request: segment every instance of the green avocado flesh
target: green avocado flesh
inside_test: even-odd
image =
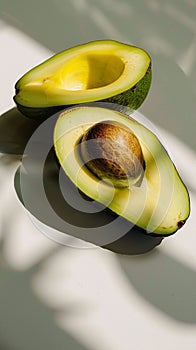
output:
[[[65,110],[58,118],[54,130],[54,146],[57,157],[61,166],[67,175],[80,191],[92,199],[103,204],[117,214],[123,217],[132,223],[145,230],[147,233],[166,236],[175,232],[184,224],[189,215],[190,211],[189,194],[167,152],[157,137],[147,128],[130,117],[119,112],[105,108],[88,106],[79,106]],[[88,169],[81,157],[80,146],[81,138],[88,129],[96,123],[104,122],[105,121],[113,123],[116,122],[120,123],[134,133],[139,141],[142,151],[145,164],[145,168],[142,183],[138,186],[131,185],[124,188],[115,187],[100,179]]]
[[[14,99],[21,112],[28,116],[33,117],[41,114],[50,113],[51,107],[60,106],[66,106],[95,101],[105,101],[112,102],[127,106],[133,109],[137,109],[142,103],[146,97],[150,87],[151,81],[151,60],[148,54],[142,49],[112,40],[100,40],[73,47],[57,54],[32,69],[20,78],[15,86],[16,91]]]

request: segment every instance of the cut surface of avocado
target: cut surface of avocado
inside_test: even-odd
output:
[[[140,48],[111,40],[98,40],[70,48],[60,53],[55,55],[26,73],[15,85],[16,92],[14,99],[20,109],[24,106],[24,113],[28,113],[28,108],[45,108],[57,106],[63,106],[89,102],[106,100],[128,106],[134,109],[138,108],[144,100],[150,87],[151,81],[151,59],[145,50]]]
[[[189,197],[188,192],[167,152],[157,137],[147,128],[130,117],[119,112],[101,107],[79,106],[67,110],[60,114],[57,120],[54,132],[54,146],[57,157],[62,167],[67,175],[78,188],[89,197],[103,204],[119,215],[150,233],[166,236],[175,232],[184,224],[189,215],[190,210]],[[140,186],[131,186],[124,188],[116,188],[101,180],[87,168],[80,154],[80,141],[83,135],[88,128],[96,123],[105,122],[119,122],[135,134],[139,141],[141,146],[145,163],[145,170],[143,180]]]

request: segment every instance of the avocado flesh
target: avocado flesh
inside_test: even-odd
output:
[[[15,85],[16,92],[14,99],[21,111],[24,107],[24,114],[32,116],[31,109],[35,109],[35,117],[39,110],[37,109],[43,109],[43,113],[46,108],[57,106],[64,106],[95,101],[106,101],[113,102],[128,106],[134,109],[139,107],[147,95],[151,82],[151,60],[148,54],[142,49],[115,41],[109,40],[95,41],[68,49],[54,56],[27,72]]]
[[[100,107],[81,106],[67,110],[60,114],[55,126],[54,135],[54,145],[56,154],[59,161],[66,174],[77,187],[89,197],[105,205],[117,214],[145,230],[148,233],[166,236],[175,232],[184,224],[190,213],[190,205],[188,192],[167,152],[156,136],[148,129],[130,117],[119,112]],[[79,153],[79,143],[84,132],[95,123],[108,120],[120,122],[129,128],[137,137],[140,143],[144,157],[146,167],[143,181],[140,187],[133,186],[121,189],[115,188],[100,180],[90,172],[88,168],[84,165]]]

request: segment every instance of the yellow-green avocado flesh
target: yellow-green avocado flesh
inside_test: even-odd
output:
[[[60,115],[56,123],[54,134],[54,146],[57,157],[66,174],[77,187],[89,197],[105,205],[114,212],[143,229],[148,233],[166,236],[175,232],[184,224],[189,215],[190,211],[189,194],[166,150],[155,135],[148,129],[133,119],[119,112],[104,108],[98,107],[82,106],[67,110]],[[130,186],[130,188],[115,188],[100,180],[94,175],[89,170],[84,164],[79,153],[79,143],[83,134],[88,128],[96,123],[106,121],[119,122],[129,128],[135,134],[139,141],[141,146],[146,166],[143,181],[140,187],[134,186]]]
[[[95,101],[103,101],[112,102],[127,106],[133,109],[137,109],[142,103],[146,97],[150,87],[151,81],[151,59],[147,52],[140,48],[112,40],[98,40],[70,48],[62,52],[57,54],[35,67],[29,71],[19,79],[15,86],[16,91],[14,99],[19,109],[28,116],[39,116],[43,115],[49,111],[56,111],[52,107],[66,106]]]

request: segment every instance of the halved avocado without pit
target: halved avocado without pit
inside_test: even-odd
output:
[[[140,106],[146,97],[150,87],[151,81],[151,59],[147,52],[140,48],[112,40],[98,40],[70,48],[62,52],[57,54],[30,70],[19,79],[15,86],[15,93],[14,100],[20,111],[28,117],[32,117],[39,118],[50,115],[61,107],[96,101],[104,101],[117,103],[131,108],[136,109]]]
[[[79,190],[92,199],[103,204],[111,210],[144,230],[147,234],[166,236],[172,234],[182,227],[189,215],[190,209],[189,194],[174,165],[167,152],[155,134],[147,128],[132,118],[117,111],[106,108],[93,106],[76,106],[62,112],[57,120],[54,131],[54,146],[57,157],[61,166],[66,174]],[[84,156],[86,149],[82,150],[83,142],[88,142],[106,139],[109,143],[108,150],[114,149],[112,153],[108,153],[108,158],[118,155],[116,160],[117,166],[120,161],[121,156],[115,146],[115,142],[119,143],[121,149],[123,147],[126,137],[131,143],[133,139],[134,145],[131,151],[137,156],[137,160],[140,160],[142,175],[140,181],[133,181],[132,177],[128,175],[127,183],[119,184],[117,177],[114,182],[100,177],[100,173],[96,174],[96,167],[106,163],[93,163],[93,168],[89,167],[88,162]],[[112,130],[118,129],[119,133],[118,141],[114,141],[113,146],[111,147],[113,140]],[[103,155],[105,145],[96,144],[95,150],[100,149]],[[139,149],[140,156],[137,155],[135,148]],[[91,156],[91,160],[96,159],[97,155],[95,151],[95,157]],[[121,163],[129,166],[130,163],[128,158],[128,162]],[[104,154],[104,161],[107,160],[107,154]],[[100,128],[104,128],[104,132],[99,132]],[[136,137],[138,141],[140,149],[135,141]],[[122,158],[126,160],[126,151]],[[128,135],[129,130],[134,137]],[[93,145],[89,149],[93,152]],[[135,160],[133,160],[133,170],[135,164]],[[113,161],[112,167],[116,167]],[[136,176],[138,179],[138,170]]]

